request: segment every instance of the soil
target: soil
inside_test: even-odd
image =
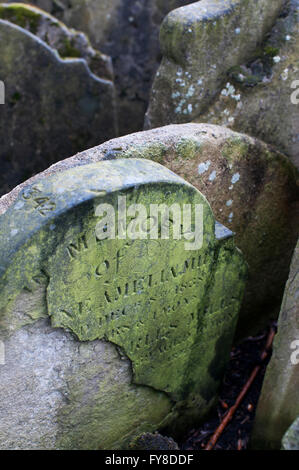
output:
[[[271,324],[269,328],[256,337],[249,337],[237,346],[232,349],[231,356],[227,372],[222,383],[217,407],[204,423],[199,428],[190,430],[185,442],[180,443],[181,450],[203,450],[205,446],[220,423],[229,408],[234,404],[237,397],[246,383],[252,371],[256,365],[260,364],[260,356],[265,346]],[[259,373],[244,399],[235,414],[232,420],[228,425],[215,446],[214,450],[246,450],[250,449],[250,437],[253,425],[257,404],[261,389],[267,365],[270,359],[270,354],[263,364]]]

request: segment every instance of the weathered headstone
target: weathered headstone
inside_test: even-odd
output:
[[[299,415],[298,417],[290,427],[286,433],[285,434],[282,441],[282,449],[285,450],[299,450]]]
[[[78,58],[66,59],[60,57],[56,50],[28,31],[10,22],[0,20],[0,45],[1,49],[0,78],[5,84],[5,104],[0,107],[0,161],[1,165],[0,184],[1,195],[33,174],[46,168],[54,162],[116,135],[115,97],[113,81],[96,77],[90,70],[85,59]],[[63,28],[55,24],[51,24],[41,15],[31,13],[37,28],[45,28],[45,34],[51,38],[51,31],[56,38],[66,39]],[[93,52],[87,53],[85,48],[85,56],[91,59]],[[55,32],[60,29],[60,33],[55,36]]]
[[[176,10],[169,14],[162,25],[160,39],[164,58],[155,78],[145,124],[145,128],[152,128],[172,123],[197,122],[208,122],[227,126],[235,130],[253,135],[277,147],[291,158],[298,167],[299,144],[298,135],[299,120],[298,107],[299,70],[298,53],[299,48],[298,31],[298,0],[287,2],[283,0],[258,0],[254,2],[239,0],[228,0],[217,2],[204,0]],[[279,15],[284,5],[282,16]]]
[[[235,130],[254,135],[275,146],[289,156],[295,165],[299,168],[299,114],[298,110],[299,98],[299,0],[293,0],[287,4],[286,11],[277,21],[265,43],[257,50],[253,59],[243,65],[232,68],[228,73],[227,82],[209,109],[200,116],[196,121],[225,125]]]
[[[33,34],[49,45],[52,49],[56,50],[61,58],[80,58],[85,59],[92,72],[99,77],[104,78],[109,80],[113,80],[113,68],[111,58],[94,49],[91,45],[87,36],[83,33],[67,27],[53,16],[38,8],[20,3],[2,3],[0,6],[0,18],[17,25],[25,29]]]
[[[31,0],[27,2],[36,5],[52,14],[69,26],[85,32],[91,40],[93,46],[112,57],[115,71],[115,79],[119,104],[119,124],[121,136],[136,131],[143,129],[144,115],[147,107],[152,81],[160,60],[159,29],[163,19],[168,12],[175,8],[193,2],[191,0],[60,0]]]
[[[134,436],[169,425],[176,432],[192,420],[201,418],[213,404],[228,358],[244,288],[246,269],[241,253],[235,248],[231,232],[217,223],[205,198],[194,187],[157,163],[141,159],[126,159],[88,164],[71,168],[66,161],[60,163],[22,185],[0,200],[2,211],[0,222],[0,317],[1,339],[5,347],[5,365],[1,366],[0,405],[1,409],[0,444],[1,449],[21,448],[68,448],[89,449],[126,447]],[[165,219],[158,218],[157,237],[152,237],[153,203],[170,208],[169,237],[165,236]],[[190,208],[185,219],[185,205]]]
[[[130,449],[135,450],[179,450],[177,443],[171,438],[163,436],[158,433],[153,434],[151,433],[145,433],[136,437],[130,445]]]
[[[298,181],[298,172],[286,157],[267,145],[255,139],[219,126],[199,124],[186,124],[169,126],[116,139],[82,153],[65,161],[64,165],[82,164],[104,159],[127,158],[146,158],[161,163],[188,181],[205,195],[211,206],[217,220],[236,233],[236,241],[249,265],[249,279],[240,318],[239,331],[240,336],[256,333],[268,323],[270,318],[278,318],[284,289],[288,276],[291,259],[298,235],[298,204],[299,200]]]
[[[274,349],[273,356],[267,369],[260,399],[258,405],[253,435],[253,442],[252,444],[254,448],[279,449],[281,445],[281,441],[284,434],[299,414],[299,314],[299,243],[298,241],[291,266],[289,279],[287,283],[281,310],[278,326],[278,333],[274,343]]]

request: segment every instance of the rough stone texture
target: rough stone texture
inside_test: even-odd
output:
[[[193,121],[224,125],[260,138],[276,146],[291,157],[298,166],[299,144],[298,134],[299,120],[296,104],[291,103],[291,94],[296,92],[291,88],[292,82],[299,79],[298,46],[298,0],[288,1],[280,17],[276,22],[269,37],[265,34],[270,31],[285,2],[284,0],[259,0],[255,2],[244,0],[213,2],[209,0],[202,1],[176,10],[169,14],[162,25],[160,39],[164,57],[154,82],[150,103],[145,122],[145,128],[151,128],[172,123],[181,123]]]
[[[138,437],[134,439],[134,440],[130,445],[130,449],[135,450],[179,450],[177,443],[171,438],[163,436],[158,433],[153,434],[149,433],[145,433]]]
[[[298,237],[298,172],[287,158],[260,141],[219,126],[199,124],[186,124],[169,126],[116,139],[77,155],[53,166],[47,170],[46,175],[76,165],[83,165],[101,160],[128,157],[146,158],[163,164],[198,188],[207,198],[217,219],[236,233],[236,243],[241,249],[249,265],[249,277],[238,330],[241,336],[248,335],[249,331],[256,332],[268,323],[269,318],[277,318],[293,252]],[[3,197],[0,206],[0,213],[16,196],[21,188],[16,188],[10,195]]]
[[[254,58],[247,63],[233,68],[228,74],[228,81],[210,108],[197,119],[198,122],[209,122],[221,125],[225,125],[233,129],[254,135],[274,145],[291,157],[294,164],[299,168],[299,131],[298,93],[293,87],[299,88],[299,0],[293,0],[288,8],[283,12],[283,16],[279,18],[266,42],[257,50]],[[292,93],[294,97],[292,102],[291,97]]]
[[[141,130],[143,126],[144,116],[148,103],[151,84],[160,60],[159,29],[163,19],[168,12],[178,7],[193,2],[190,0],[59,0],[59,2],[51,0],[30,0],[30,2],[51,13],[68,25],[86,33],[94,46],[112,57],[115,73],[115,77],[119,101],[120,127],[120,134],[123,135]]]
[[[285,434],[282,441],[282,450],[299,450],[299,415],[298,417],[294,422],[292,425]]]
[[[36,36],[24,29],[7,21],[0,20],[0,45],[1,49],[0,78],[5,84],[6,99],[5,104],[1,106],[0,123],[0,161],[1,165],[0,186],[0,194],[4,193],[33,174],[44,169],[50,164],[85,148],[115,136],[117,132],[114,101],[115,97],[114,85],[111,81],[97,77],[90,70],[85,60],[80,58],[62,59],[57,52]],[[53,27],[44,16],[31,12],[37,27],[49,32],[53,31]],[[65,32],[63,28],[59,38],[63,38]],[[51,44],[50,34],[47,35]]]
[[[294,254],[291,266],[289,278],[286,287],[278,324],[278,333],[274,343],[274,352],[266,373],[260,399],[258,405],[253,436],[253,448],[279,449],[281,445],[281,441],[284,434],[299,414],[299,398],[298,394],[299,388],[299,318],[298,314],[299,310],[299,241]]]
[[[119,448],[122,444],[120,437],[132,434],[132,423],[135,423],[137,432],[158,427],[161,422],[161,417],[171,412],[171,403],[165,394],[154,391],[146,387],[139,387],[131,383],[131,367],[129,361],[122,359],[114,346],[104,341],[78,343],[73,336],[60,329],[53,329],[46,319],[16,331],[5,343],[6,357],[6,365],[0,366],[1,374],[1,402],[0,449],[101,449]],[[138,409],[138,420],[135,418]]]
[[[0,402],[6,413],[0,425],[0,447],[4,449],[19,448],[124,448],[137,435],[169,425],[176,433],[194,420],[201,418],[213,405],[228,359],[244,288],[247,269],[240,252],[234,245],[232,232],[217,224],[207,201],[195,188],[159,164],[142,159],[123,159],[93,163],[37,176],[21,189],[15,200],[11,199],[0,219],[0,329],[8,362],[1,377]],[[127,205],[142,204],[148,209],[151,204],[201,204],[203,209],[203,243],[192,251],[186,250],[186,239],[128,239],[119,235],[117,239],[101,240],[96,236],[98,204],[109,203],[117,210],[118,196],[126,196]],[[134,215],[128,213],[126,222],[131,224]],[[70,342],[69,331],[77,339]],[[184,223],[183,233],[191,231]],[[130,366],[133,377],[128,382]]]

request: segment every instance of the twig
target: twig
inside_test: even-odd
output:
[[[231,421],[233,417],[235,412],[244,398],[255,379],[262,366],[262,362],[266,359],[271,349],[273,341],[275,334],[275,328],[271,327],[267,340],[265,348],[260,356],[261,364],[257,365],[253,370],[247,382],[240,393],[234,405],[230,409],[216,430],[206,446],[204,450],[212,450],[221,435],[229,422]]]
[[[250,417],[248,414],[243,420],[241,423],[241,425],[244,425],[250,418]]]

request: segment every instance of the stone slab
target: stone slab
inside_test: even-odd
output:
[[[102,141],[114,137],[117,133],[114,100],[114,84],[109,80],[99,78],[91,72],[85,60],[80,58],[62,59],[54,49],[30,32],[12,23],[0,19],[0,45],[1,49],[0,78],[5,83],[5,104],[0,107],[0,160],[1,164],[0,187],[0,194],[7,192],[33,174],[46,168],[52,163]]]
[[[209,204],[195,188],[159,164],[142,159],[121,159],[77,166],[50,174],[38,175],[20,190],[15,201],[8,205],[1,216],[0,249],[0,316],[1,340],[4,344],[7,363],[1,366],[1,404],[5,414],[0,426],[0,447],[4,449],[45,448],[66,449],[125,448],[135,435],[169,425],[176,434],[194,420],[204,416],[215,401],[218,387],[227,363],[243,294],[247,269],[240,251],[236,249],[231,236],[215,236],[215,220]],[[203,244],[194,250],[186,250],[185,239],[124,239],[120,230],[116,239],[101,240],[97,231],[99,220],[98,206],[109,203],[120,216],[119,197],[126,197],[128,205],[137,204],[148,208],[152,204],[200,204],[203,209]],[[128,226],[133,224],[134,216],[128,212]],[[70,334],[76,339],[70,342]],[[144,406],[142,414],[137,410]]]
[[[144,158],[161,163],[188,181],[206,196],[218,221],[236,234],[236,244],[242,251],[249,265],[249,278],[239,324],[239,336],[244,337],[257,332],[268,324],[269,319],[277,319],[279,312],[284,289],[288,276],[291,259],[298,235],[298,172],[285,156],[257,139],[232,131],[224,127],[207,124],[186,124],[169,126],[112,140],[102,145],[86,151],[53,166],[46,171],[46,175],[77,165],[120,158]],[[19,190],[18,188],[0,200],[0,211],[15,197]]]
[[[252,441],[252,445],[256,448],[267,449],[280,449],[282,439],[284,434],[298,416],[299,410],[299,302],[299,241],[298,243],[292,261],[289,278],[286,287],[278,324],[278,333],[275,339],[273,355],[267,369],[257,410]]]

